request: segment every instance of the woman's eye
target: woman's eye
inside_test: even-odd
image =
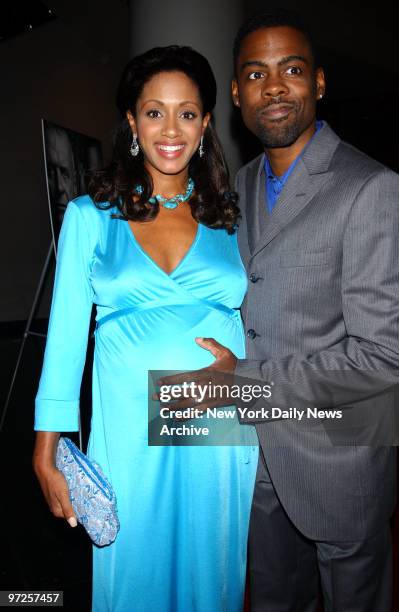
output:
[[[187,119],[191,120],[196,118],[197,116],[194,112],[190,111],[184,111],[181,116],[185,119]]]
[[[146,115],[151,118],[158,118],[162,115],[161,114],[159,110],[152,109],[152,110],[147,111]]]
[[[251,73],[250,73],[248,78],[252,80],[257,80],[263,78],[264,74],[262,72],[256,71]]]
[[[297,75],[302,74],[302,69],[297,66],[291,66],[293,67],[289,67],[286,72],[289,74],[293,75]]]

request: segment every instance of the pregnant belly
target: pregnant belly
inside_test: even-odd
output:
[[[195,337],[212,337],[231,350],[239,358],[244,357],[244,337],[239,313],[229,314],[212,309],[195,306],[172,306],[126,315],[109,320],[97,329],[94,367],[93,406],[93,429],[113,432],[112,439],[117,440],[114,451],[118,456],[125,444],[129,445],[133,439],[140,440],[147,447],[149,409],[153,409],[151,397],[158,377],[156,373],[149,380],[148,371],[185,371],[206,367],[214,361],[213,355],[196,344]]]
[[[196,344],[195,337],[211,337],[230,349],[238,357],[244,357],[244,340],[240,316],[238,311],[231,315],[199,306],[182,305],[166,307],[140,312],[131,313],[109,320],[96,331],[96,358],[98,367],[116,368],[119,372],[127,367],[136,373],[151,370],[181,370],[203,368],[215,361],[213,355]]]

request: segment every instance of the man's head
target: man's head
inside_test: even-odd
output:
[[[272,14],[258,14],[244,23],[237,34],[234,45],[234,59],[235,75],[232,85],[233,102],[240,107],[244,122],[250,131],[260,139],[265,148],[276,148],[289,147],[301,139],[308,140],[314,130],[316,115],[316,103],[325,93],[325,83],[323,70],[319,67],[314,45],[307,31],[295,14],[284,12]]]
[[[46,150],[47,166],[50,194],[53,206],[62,211],[67,205],[68,201],[76,197],[78,189],[74,157],[71,143],[66,132],[63,129],[56,126],[49,126],[46,132]]]

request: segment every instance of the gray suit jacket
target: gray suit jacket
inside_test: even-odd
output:
[[[260,207],[265,208],[263,154],[238,171],[236,183],[242,215],[238,237],[241,255],[250,279],[243,315],[247,338],[247,358],[238,362],[236,374],[274,385],[268,407],[295,407],[297,402],[312,407],[342,406],[368,397],[398,382],[399,354],[399,176],[341,140],[325,123],[309,144],[288,180],[272,213],[262,227]],[[375,415],[379,403],[371,399],[356,403],[357,415],[342,445],[338,446],[321,422],[272,421],[261,416],[256,420],[257,432],[273,484],[288,515],[302,533],[315,540],[358,540],[375,533],[393,512],[396,492],[396,449],[385,445],[384,434],[376,434],[377,445],[367,446],[359,444],[359,414]],[[390,395],[383,403],[395,406]],[[379,430],[378,418],[372,427]],[[244,417],[241,422],[255,422]]]

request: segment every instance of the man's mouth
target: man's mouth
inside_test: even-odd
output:
[[[295,107],[291,104],[281,103],[275,104],[277,103],[273,103],[260,110],[260,115],[268,119],[273,120],[282,119],[286,117],[293,111]]]

